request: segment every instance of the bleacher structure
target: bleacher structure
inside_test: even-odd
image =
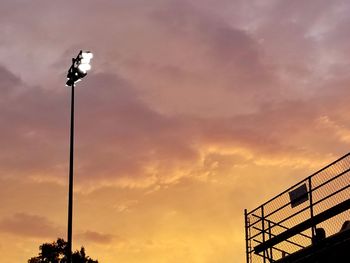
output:
[[[268,263],[272,262],[281,263],[350,263],[350,157],[349,153],[294,185],[250,212],[245,210],[246,251],[247,263]]]

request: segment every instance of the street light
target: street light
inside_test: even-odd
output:
[[[90,61],[93,57],[93,54],[89,51],[83,51],[81,50],[76,58],[72,58],[72,64],[68,71],[67,75],[67,79],[66,86],[71,86],[71,112],[70,135],[70,149],[69,172],[69,185],[68,208],[68,226],[67,237],[68,241],[67,248],[67,262],[72,263],[72,229],[73,195],[73,168],[74,146],[74,95],[75,83],[79,82],[83,78],[87,75],[87,71],[91,69]]]

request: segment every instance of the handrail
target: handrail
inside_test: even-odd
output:
[[[284,226],[279,222],[277,223],[271,220],[265,218],[264,220],[273,224],[276,226],[276,225],[287,230],[291,228],[287,228],[286,226]],[[311,239],[311,237],[302,233],[298,233],[298,234],[307,238]],[[261,219],[262,218],[256,215],[253,215],[256,217]],[[272,229],[272,227],[268,228],[266,230]]]
[[[349,209],[350,209],[350,199],[348,199],[333,207],[332,207],[325,211],[299,224],[284,232],[279,235],[268,240],[263,244],[260,244],[255,247],[254,250],[256,254],[261,252],[293,236],[297,233],[299,233],[311,227],[312,226],[322,222],[328,219]]]
[[[286,242],[299,247],[301,248],[305,248],[305,247],[294,242],[287,239],[286,241],[285,239]],[[262,232],[263,234],[263,232],[265,233],[269,233],[265,230],[266,231],[261,231],[263,230],[255,227],[252,227],[256,230],[258,230]],[[277,236],[277,235],[270,233],[273,237]]]
[[[282,195],[288,192],[294,188],[299,185],[303,182],[306,181],[312,177],[316,175],[330,167],[336,163],[349,156],[350,154],[350,152],[341,157],[331,163],[320,169],[304,179],[295,184],[284,191],[278,195],[272,198],[248,213],[247,215],[249,216],[252,213],[256,211],[262,207],[267,205],[269,203],[276,199]]]

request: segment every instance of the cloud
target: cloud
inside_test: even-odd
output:
[[[102,244],[109,244],[114,240],[115,236],[110,234],[105,234],[93,231],[86,231],[82,233],[76,235],[78,239],[89,242],[92,242]]]
[[[42,171],[49,168],[51,169],[60,164],[58,157],[60,152],[66,150],[66,147],[61,147],[60,144],[55,145],[54,141],[61,141],[67,134],[60,133],[65,125],[65,118],[67,102],[64,101],[65,97],[54,92],[49,92],[39,87],[28,86],[6,68],[2,67],[0,73],[3,77],[0,83],[0,90],[7,92],[2,92],[0,108],[0,123],[2,127],[0,134],[0,140],[2,147],[0,155],[1,172],[9,174],[17,173],[26,170],[26,173],[37,171]],[[51,152],[50,157],[44,152],[47,150]]]
[[[112,75],[100,74],[92,77],[79,96],[77,104],[80,121],[77,120],[77,130],[81,137],[81,144],[77,143],[77,155],[81,155],[81,173],[96,177],[107,178],[131,176],[136,179],[142,175],[146,166],[154,161],[161,159],[170,165],[186,158],[196,158],[196,152],[183,140],[181,122],[175,118],[170,118],[154,111],[135,94],[133,87]],[[96,94],[96,86],[100,88]],[[78,101],[82,102],[80,107]]]
[[[7,94],[12,92],[16,87],[22,83],[19,77],[17,76],[16,76],[5,67],[1,65],[0,66],[0,88],[1,94]]]
[[[53,223],[45,217],[41,216],[23,213],[16,213],[10,217],[6,217],[0,220],[0,230],[3,232],[23,237],[32,238],[54,238],[62,235],[62,229],[58,226]]]
[[[190,114],[198,116],[205,116],[232,115],[249,112],[256,109],[260,102],[273,96],[273,87],[277,85],[273,72],[264,62],[264,57],[259,44],[247,31],[230,25],[224,21],[212,17],[184,1],[166,1],[154,9],[147,18],[152,27],[152,39],[143,39],[152,49],[135,54],[130,54],[123,59],[123,71],[137,87],[146,89],[145,97],[148,103],[154,108],[169,115],[179,114]],[[165,43],[160,39],[168,39]]]
[[[172,167],[181,161],[197,158],[197,153],[184,139],[186,135],[183,125],[177,118],[170,118],[154,111],[141,100],[131,85],[124,80],[114,75],[102,73],[88,76],[89,80],[81,91],[79,86],[76,93],[76,133],[77,173],[86,175],[84,181],[88,180],[119,178],[133,176],[137,180],[152,162],[162,160],[160,165]],[[21,87],[14,89],[11,94],[3,97],[6,102],[0,106],[3,113],[0,117],[0,122],[6,124],[0,132],[3,150],[0,155],[1,173],[19,176],[25,174],[33,178],[58,177],[66,174],[68,145],[69,92],[54,92],[38,87],[33,87],[21,83]]]
[[[114,74],[98,73],[89,75],[83,87],[78,85],[76,95],[76,161],[78,165],[76,172],[78,182],[90,185],[113,183],[120,185],[134,187],[148,187],[160,184],[176,183],[179,179],[191,175],[192,167],[200,166],[202,154],[211,148],[245,149],[255,158],[262,155],[283,160],[287,156],[302,156],[313,159],[312,147],[316,147],[324,134],[320,133],[307,143],[299,146],[300,142],[305,141],[305,131],[315,129],[314,125],[320,116],[327,114],[332,116],[331,104],[321,96],[310,102],[296,100],[264,105],[255,113],[238,115],[233,117],[207,118],[192,116],[169,116],[156,111],[145,102],[132,84]],[[3,172],[20,173],[31,171],[38,174],[31,178],[59,177],[66,176],[68,139],[68,108],[69,93],[56,93],[37,87],[30,87],[22,83],[22,88],[14,88],[12,95],[4,98],[9,104],[2,104],[5,113],[2,117],[4,123],[16,123],[15,129],[6,129],[1,130],[4,151],[0,155]],[[329,142],[339,146],[341,141],[329,136]],[[323,148],[324,153],[330,152]],[[288,115],[288,122],[284,121]],[[274,127],[273,131],[267,127]],[[287,136],[289,141],[283,140]]]

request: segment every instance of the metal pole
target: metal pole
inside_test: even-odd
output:
[[[248,241],[249,242],[248,224],[248,220],[247,209],[244,210],[245,222],[245,231],[246,247],[246,257],[247,263],[250,263],[250,249]]]
[[[269,232],[268,230],[269,235],[269,239],[273,238],[272,237],[271,228],[271,222],[272,221],[268,220],[268,228]],[[270,253],[269,258],[270,262],[273,262],[273,249],[274,248],[270,247]]]
[[[262,220],[261,218],[262,222],[262,243],[265,243],[265,228],[264,213],[264,206],[261,206],[261,214]],[[265,249],[263,252],[263,262],[266,263],[266,255],[267,251]]]
[[[309,200],[310,204],[309,202],[310,210],[310,218],[312,219],[314,218],[313,203],[313,198],[312,191],[313,191],[312,187],[312,183],[311,178],[313,177],[309,177],[308,180],[309,196]],[[313,222],[311,229],[312,239],[312,243],[315,237],[316,227],[316,226]]]
[[[73,206],[73,168],[74,146],[74,89],[75,87],[74,82],[71,87],[71,113],[70,134],[70,150],[69,171],[69,181],[68,214],[68,232],[67,237],[68,235],[67,252],[67,261],[68,263],[72,263],[72,228]]]

